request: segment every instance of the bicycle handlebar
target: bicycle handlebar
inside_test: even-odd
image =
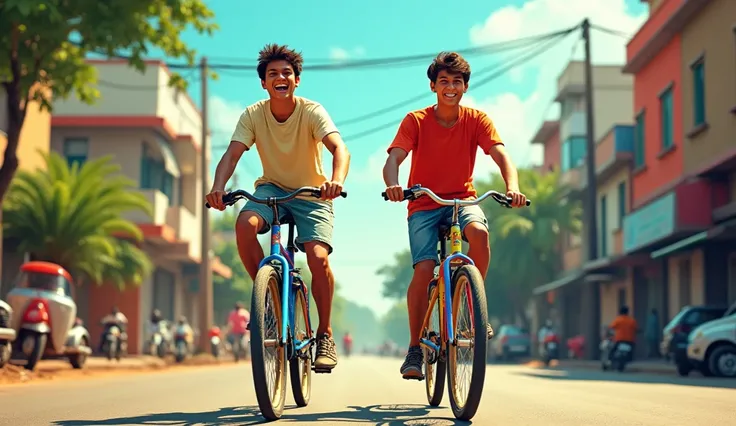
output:
[[[452,206],[456,204],[460,206],[475,205],[479,204],[489,197],[492,197],[496,202],[505,207],[511,208],[512,199],[504,194],[493,190],[487,192],[478,198],[471,200],[450,200],[442,199],[429,189],[422,187],[419,183],[403,191],[405,201],[415,199],[422,195],[427,195],[437,203],[441,205]],[[381,193],[384,200],[388,201],[388,197],[385,191]],[[531,205],[531,200],[526,200],[526,206]]]
[[[269,205],[270,203],[279,204],[290,200],[301,194],[309,194],[316,198],[321,198],[321,192],[320,188],[314,187],[302,187],[284,196],[278,197],[258,198],[244,190],[236,190],[228,193],[223,196],[223,201],[225,205],[230,206],[245,198],[256,203]],[[343,190],[339,195],[344,198],[347,197],[347,193]],[[206,202],[205,205],[207,208],[211,208],[210,204]]]

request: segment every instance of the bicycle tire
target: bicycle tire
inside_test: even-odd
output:
[[[311,397],[312,369],[312,355],[311,357],[312,343],[301,350],[302,354],[307,356],[304,358],[300,357],[294,350],[294,356],[289,360],[290,374],[290,380],[293,396],[297,406],[304,407],[308,405]],[[306,294],[301,288],[296,292],[294,308],[295,310],[295,318],[292,332],[296,334],[300,316],[303,320],[305,331],[305,335],[301,337],[295,336],[301,340],[313,338],[313,332],[309,324],[309,313]]]
[[[446,374],[446,360],[442,355],[440,350],[436,352],[437,361],[433,364],[430,363],[429,357],[434,351],[423,346],[424,358],[424,366],[425,384],[427,399],[430,406],[436,407],[441,404],[444,394]],[[436,310],[438,319],[437,328],[442,328],[441,325],[444,317],[440,311],[439,298],[435,299],[433,304],[431,300],[431,292],[432,286],[430,286],[429,300],[431,305],[428,308],[428,312],[432,310]],[[441,341],[444,337],[440,330],[431,330],[432,326],[432,321],[430,316],[429,330],[425,328],[422,336],[426,339],[430,339],[429,334],[435,331],[437,338],[435,343],[442,345]],[[438,288],[435,283],[434,288]]]
[[[486,327],[488,319],[484,282],[478,269],[472,265],[464,265],[455,272],[452,285],[453,293],[452,301],[453,327],[457,338],[458,331],[457,329],[459,301],[466,298],[465,285],[458,285],[465,280],[470,289],[470,296],[473,313],[473,354],[471,380],[464,401],[458,396],[457,375],[457,346],[452,344],[448,345],[448,370],[449,394],[451,406],[454,415],[458,420],[468,421],[475,415],[480,403],[485,379],[486,367],[487,337]]]
[[[276,337],[272,336],[280,341],[282,310],[280,294],[281,276],[271,265],[266,265],[259,270],[254,281],[251,305],[251,349],[253,380],[257,400],[262,416],[269,420],[277,420],[282,416],[286,398],[286,348],[276,342],[276,377],[273,398],[268,388],[266,365],[264,360],[265,348],[264,343],[266,339],[264,332],[266,310],[269,305],[275,312],[276,322]],[[272,303],[268,304],[267,296],[270,291]]]

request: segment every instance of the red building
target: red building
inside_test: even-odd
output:
[[[710,102],[722,96],[734,96],[736,92],[716,94],[722,84],[734,84],[734,57],[733,40],[726,42],[719,34],[732,31],[727,25],[732,25],[736,10],[734,0],[650,0],[650,18],[627,45],[627,63],[623,71],[634,75],[635,146],[631,182],[631,212],[624,218],[623,253],[619,265],[625,268],[633,285],[633,312],[642,325],[651,309],[657,309],[662,325],[674,316],[682,306],[714,303],[723,304],[727,297],[727,278],[724,273],[729,254],[727,225],[719,224],[713,212],[735,201],[736,183],[732,176],[734,168],[714,161],[725,153],[716,146],[736,146],[736,132],[730,134],[730,141],[697,140],[695,135],[704,132],[703,109],[723,123],[723,138],[728,138],[729,123],[719,117],[731,113],[726,109],[719,111],[708,108],[704,98]],[[699,52],[714,51],[714,59],[723,62],[723,68],[713,72],[713,80],[705,83],[709,91],[703,96],[703,58],[685,56],[686,46],[698,46]],[[690,150],[711,152],[712,161],[699,168],[687,167]],[[698,34],[690,29],[699,20],[704,29]],[[684,123],[693,123],[689,116],[697,116],[700,122],[689,128]],[[716,9],[726,16],[719,20],[717,13],[707,13]],[[725,61],[715,57],[720,54],[726,56]],[[693,107],[693,101],[703,104]],[[645,345],[638,345],[643,352]]]

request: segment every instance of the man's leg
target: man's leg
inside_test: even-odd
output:
[[[484,280],[486,279],[491,257],[488,224],[487,220],[483,211],[478,205],[473,206],[464,206],[460,208],[459,215],[459,221],[463,234],[464,239],[468,242],[469,246],[468,255],[474,262]],[[496,335],[489,322],[486,327],[487,337],[489,341]]]
[[[264,257],[263,250],[257,238],[258,234],[269,232],[271,222],[273,221],[273,212],[269,206],[248,201],[243,207],[237,219],[235,228],[236,234],[236,240],[238,251],[241,261],[252,280],[254,280],[258,271],[258,265]],[[258,185],[253,195],[259,198],[263,198],[271,196],[283,196],[285,193],[273,185],[268,184]]]
[[[441,208],[433,210],[416,212],[409,217],[408,224],[410,247],[414,269],[413,275],[407,291],[407,302],[410,336],[409,349],[400,371],[404,379],[423,379],[422,367],[423,363],[423,353],[419,344],[419,336],[428,305],[427,291],[430,280],[434,278],[434,270],[439,261],[437,253],[438,241],[438,227],[446,209]]]
[[[333,229],[334,216],[331,204],[327,203],[300,199],[294,199],[286,204],[295,222],[298,235],[295,242],[298,249],[305,252],[308,266],[312,275],[311,290],[318,313],[319,321],[317,329],[317,345],[314,365],[316,370],[332,370],[337,364],[337,352],[331,326],[331,314],[335,285],[335,279],[330,267],[328,257],[332,250],[331,244]]]

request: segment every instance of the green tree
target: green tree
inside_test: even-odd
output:
[[[561,235],[566,232],[580,233],[582,211],[579,204],[571,201],[565,196],[568,189],[559,183],[559,173],[540,174],[531,169],[519,169],[520,188],[533,201],[530,207],[519,209],[505,209],[491,203],[484,204],[483,208],[489,220],[492,260],[486,280],[486,285],[490,314],[512,319],[512,315],[520,315],[523,319],[525,309],[534,288],[555,278],[561,267],[560,262],[559,243]],[[488,182],[478,183],[478,191],[482,193],[490,189],[501,190],[506,187],[501,176],[495,173]]]
[[[228,266],[232,272],[231,278],[227,279],[216,275],[213,280],[214,289],[213,287],[214,310],[216,320],[226,322],[227,315],[234,305],[234,303],[240,301],[249,309],[251,299],[253,283],[239,258],[236,242],[232,241],[228,241],[215,248],[215,255],[219,257],[222,263]]]
[[[120,216],[126,212],[138,210],[151,214],[151,206],[142,194],[130,191],[135,187],[134,183],[119,174],[120,166],[110,163],[110,156],[87,162],[80,168],[76,162],[71,168],[62,157],[55,153],[48,154],[42,153],[48,169],[31,172],[25,171],[19,172],[9,190],[6,201],[3,206],[3,224],[5,236],[18,242],[20,251],[30,253],[36,259],[49,261],[62,265],[74,274],[81,274],[99,284],[108,282],[123,287],[129,284],[139,285],[151,271],[152,266],[148,256],[130,242],[119,239],[113,235],[126,235],[138,242],[142,239],[142,234],[136,224]]]
[[[408,313],[406,303],[398,302],[385,314],[381,320],[384,337],[393,341],[401,347],[408,344],[409,342],[410,335],[408,323]]]
[[[193,66],[196,52],[181,39],[184,32],[192,27],[197,33],[210,35],[218,28],[212,21],[214,14],[202,0],[129,0],[123,1],[5,0],[0,3],[0,58],[0,81],[7,94],[7,143],[0,175],[0,200],[3,199],[18,166],[17,149],[20,133],[31,101],[38,101],[43,109],[51,109],[52,99],[67,98],[74,92],[84,102],[93,103],[100,93],[95,89],[96,71],[85,60],[88,54],[95,53],[111,57],[125,51],[130,65],[142,73],[146,67],[142,57],[152,48],[159,49],[168,57],[185,59]],[[184,88],[186,82],[176,74],[169,83]]]

